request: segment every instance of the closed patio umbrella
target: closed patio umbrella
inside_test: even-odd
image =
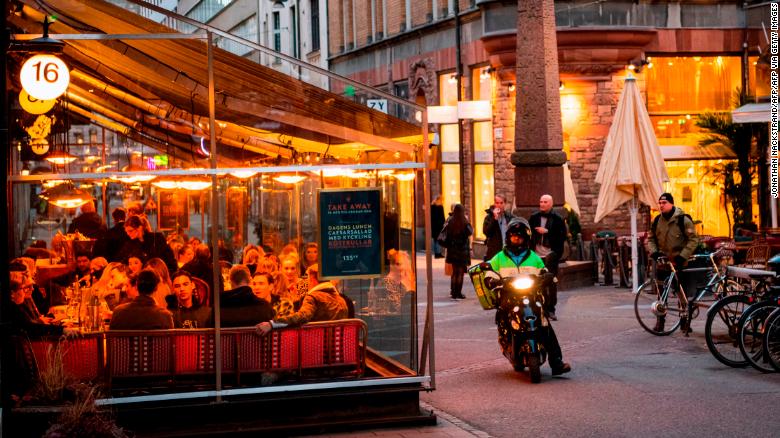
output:
[[[598,198],[595,222],[599,222],[607,215],[626,202],[631,201],[632,267],[638,266],[637,239],[637,201],[653,206],[659,195],[664,191],[662,183],[669,180],[660,149],[644,104],[634,78],[629,75],[626,80],[606,142],[595,181],[601,185]],[[638,273],[635,268],[631,270],[634,292],[638,287]]]

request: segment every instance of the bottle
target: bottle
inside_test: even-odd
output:
[[[90,331],[97,331],[100,327],[101,320],[100,309],[100,302],[97,294],[92,294],[88,308],[89,319],[91,324]]]

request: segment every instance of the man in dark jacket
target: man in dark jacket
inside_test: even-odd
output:
[[[93,201],[89,201],[81,207],[81,215],[75,218],[68,229],[68,233],[73,233],[77,231],[85,236],[93,239],[97,239],[102,237],[106,231],[106,226],[101,216],[97,214]]]
[[[93,257],[103,257],[107,260],[112,261],[116,252],[118,251],[126,238],[126,234],[124,230],[124,224],[126,217],[126,210],[121,207],[116,207],[112,213],[112,217],[114,224],[103,236],[96,241],[93,250]]]
[[[484,258],[485,261],[489,260],[503,248],[504,242],[504,237],[508,224],[512,218],[512,214],[505,210],[506,206],[506,198],[501,195],[496,195],[494,199],[494,204],[484,211],[487,213],[483,223],[483,231],[485,238],[486,252]]]
[[[540,197],[540,210],[532,215],[529,219],[532,235],[532,249],[544,260],[547,270],[557,276],[559,262],[562,256],[567,233],[564,220],[553,211],[553,199],[551,195],[545,194]],[[545,309],[550,320],[558,320],[555,312],[557,301],[557,283],[552,283],[548,289],[548,295],[545,301]]]
[[[231,269],[229,274],[230,282],[235,288],[224,292],[220,295],[220,314],[222,327],[240,327],[253,326],[262,321],[267,321],[273,318],[274,312],[270,303],[255,296],[250,286],[251,277],[248,268],[243,265],[234,265]]]
[[[173,291],[176,297],[176,306],[173,312],[174,324],[176,328],[183,328],[187,329],[200,328],[209,328],[213,326],[211,308],[207,306],[203,306],[193,299],[193,293],[195,289],[191,274],[181,269],[172,276]]]
[[[210,249],[208,245],[201,243],[196,247],[194,258],[185,264],[181,269],[190,273],[194,277],[198,278],[206,282],[210,288],[214,289],[213,282],[213,266]],[[219,288],[220,293],[224,288],[222,276],[218,276]]]
[[[114,310],[109,330],[141,330],[172,329],[174,326],[171,312],[158,306],[152,296],[160,281],[158,275],[150,269],[144,269],[138,274],[137,285],[139,296],[128,303],[117,306]]]

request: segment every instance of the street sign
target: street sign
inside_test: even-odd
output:
[[[388,108],[387,99],[367,99],[367,106],[372,109],[382,112],[386,114],[388,113]]]

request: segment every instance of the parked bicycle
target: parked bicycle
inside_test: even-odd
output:
[[[769,286],[769,282],[774,278],[774,274],[750,275],[751,284],[743,286],[742,293],[730,295],[722,298],[709,308],[705,325],[705,340],[710,351],[717,360],[726,365],[733,367],[745,367],[750,363],[741,352],[739,346],[739,321],[746,308],[757,301],[760,297],[764,295]]]
[[[763,372],[773,372],[777,371],[770,361],[769,355],[765,355],[764,346],[764,341],[766,333],[766,323],[769,317],[776,309],[780,309],[780,287],[772,285],[762,299],[756,302],[746,309],[738,321],[738,334],[739,348],[743,356],[752,367]]]
[[[780,308],[777,308],[767,317],[764,328],[764,341],[763,348],[765,357],[776,371],[780,371]],[[780,299],[776,302],[780,307]]]
[[[698,303],[709,297],[718,300],[728,295],[741,293],[741,285],[727,278],[725,270],[720,268],[716,259],[731,253],[727,250],[719,250],[708,255],[696,255],[691,259],[698,260],[709,258],[711,266],[708,281],[691,299],[687,297],[679,281],[678,272],[670,261],[665,257],[660,257],[657,262],[657,266],[665,266],[671,271],[665,279],[659,280],[653,275],[641,286],[635,295],[634,309],[637,320],[644,329],[650,333],[659,336],[665,336],[672,333],[682,326],[686,337],[690,332],[690,322],[698,316]]]

